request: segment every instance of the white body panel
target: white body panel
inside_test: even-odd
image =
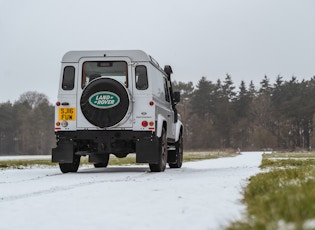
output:
[[[172,106],[168,85],[167,77],[165,73],[157,64],[153,59],[142,51],[70,51],[64,55],[62,62],[58,99],[60,105],[55,108],[55,120],[56,122],[55,131],[95,130],[122,130],[145,131],[150,131],[154,132],[156,136],[160,137],[163,125],[165,125],[167,130],[167,139],[178,140],[180,129],[183,127],[180,121],[174,123],[174,113]],[[128,86],[125,88],[129,95],[130,103],[126,118],[113,127],[100,128],[90,123],[84,116],[81,110],[80,101],[81,96],[86,86],[82,88],[82,81],[83,63],[87,61],[123,61],[127,63],[128,69]],[[145,66],[147,70],[148,86],[146,89],[142,90],[137,89],[135,81],[136,77],[135,72],[137,66]],[[74,85],[73,89],[63,90],[63,84],[64,70],[66,66],[74,67],[75,70]],[[65,127],[56,124],[65,122],[58,116],[60,108],[71,108],[75,110],[75,120],[67,120],[67,126]],[[143,122],[148,122],[147,126],[143,126]]]

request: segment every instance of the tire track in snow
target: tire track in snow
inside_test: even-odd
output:
[[[33,178],[20,180],[14,181],[7,181],[9,182],[3,181],[5,182],[0,181],[0,184],[13,184],[25,182],[32,181],[41,180],[39,179],[50,177],[58,176],[62,175],[59,173],[54,174],[46,175],[42,176],[38,176]]]
[[[101,171],[94,169],[85,169],[77,173],[71,174],[78,178],[80,174],[101,174],[105,175],[109,173],[121,173],[125,174],[128,170],[132,172],[139,172],[141,173],[133,176],[127,175],[122,178],[112,179],[104,179],[103,177],[99,179],[95,179],[91,181],[82,182],[64,186],[56,186],[45,189],[37,190],[39,191],[28,192],[21,194],[17,195],[1,196],[0,199],[0,203],[2,202],[13,201],[38,196],[59,192],[75,189],[81,187],[102,183],[110,183],[125,182],[135,180],[142,177],[146,175],[150,172],[140,167],[141,171],[135,170],[136,168],[127,167],[123,168],[111,168],[105,169]],[[16,184],[28,182],[33,181],[38,181],[42,179],[46,179],[48,177],[60,176],[61,177],[65,175],[60,173],[59,173],[28,179],[12,182],[1,182],[7,184]],[[87,177],[89,178],[84,178],[84,180],[90,180],[94,178]]]

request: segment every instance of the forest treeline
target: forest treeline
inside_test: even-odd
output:
[[[219,79],[214,82],[202,77],[195,86],[190,82],[174,82],[174,89],[181,91],[181,101],[177,106],[185,129],[184,134],[185,149],[215,149],[238,148],[242,150],[277,149],[294,149],[298,148],[311,149],[315,143],[315,137],[313,137],[313,129],[315,106],[315,75],[312,79],[299,81],[294,77],[288,81],[284,81],[282,77],[278,76],[275,82],[271,83],[267,75],[262,79],[258,88],[251,81],[247,86],[243,80],[237,88],[234,84],[231,77],[228,73],[223,81]],[[46,95],[35,92],[26,92],[14,103],[8,102],[0,103],[0,155],[14,155],[25,154],[29,155],[44,154],[50,154],[51,148],[55,146],[54,123],[54,107],[49,101]]]
[[[12,103],[8,101],[0,104],[0,155],[27,155],[50,154],[51,148],[55,146],[54,123],[54,106],[50,104],[46,95],[35,92],[27,92],[22,94],[16,102]]]
[[[239,148],[243,150],[254,150],[271,148],[274,149],[288,149],[293,150],[297,148],[311,149],[314,143],[313,136],[313,124],[315,108],[315,77],[309,80],[302,80],[300,83],[294,75],[289,81],[284,81],[282,76],[278,76],[275,82],[271,83],[269,78],[266,75],[261,81],[259,87],[255,87],[252,80],[247,87],[243,80],[237,88],[233,83],[231,76],[227,74],[223,81],[219,80],[213,82],[202,76],[195,88],[192,82],[185,83],[181,82],[174,82],[175,88],[181,91],[182,100],[177,106],[184,124],[185,130],[184,136],[186,149],[235,148]]]

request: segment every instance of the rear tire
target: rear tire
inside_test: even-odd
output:
[[[106,154],[106,159],[103,159],[106,161],[95,163],[94,162],[94,167],[97,168],[106,168],[108,166],[109,158],[109,154]]]
[[[163,127],[161,136],[159,139],[159,163],[157,164],[149,164],[151,172],[162,172],[165,170],[167,161],[167,143],[165,127],[164,129]]]
[[[59,166],[62,173],[75,172],[77,172],[80,164],[80,160],[81,156],[74,155],[73,162],[71,163],[59,163]]]
[[[96,168],[106,168],[108,165],[108,163],[95,163],[94,166]]]
[[[175,143],[176,151],[175,149],[176,159],[176,163],[169,163],[170,168],[180,168],[182,167],[183,157],[183,141],[182,134],[180,134],[179,140]]]

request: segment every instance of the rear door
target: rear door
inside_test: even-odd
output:
[[[80,74],[78,82],[77,93],[77,103],[78,111],[77,109],[78,118],[77,125],[79,129],[100,129],[89,122],[85,117],[82,112],[80,103],[82,94],[86,87],[93,81],[99,78],[110,78],[115,80],[121,83],[127,90],[130,96],[132,93],[132,73],[131,69],[132,67],[131,60],[127,57],[87,57],[89,58],[82,57],[79,62],[79,72]],[[128,113],[128,118],[122,123],[110,129],[132,128],[132,114]],[[105,87],[101,92],[108,92]]]

